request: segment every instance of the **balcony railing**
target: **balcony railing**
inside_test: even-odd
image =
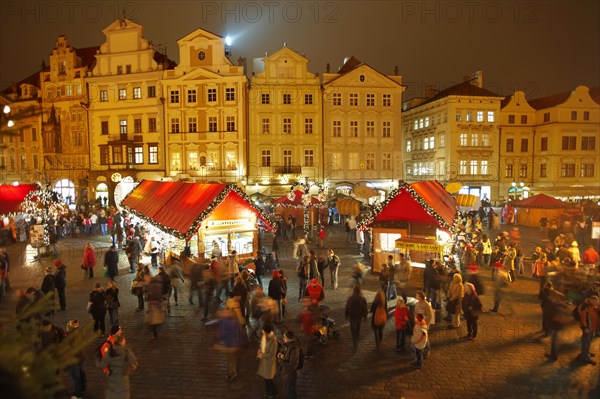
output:
[[[301,166],[294,166],[288,165],[290,166],[278,166],[274,167],[276,175],[277,174],[301,174],[302,170]]]

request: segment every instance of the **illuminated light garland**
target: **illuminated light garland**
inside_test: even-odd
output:
[[[69,209],[67,204],[63,200],[61,194],[46,188],[32,191],[27,195],[21,204],[21,209],[28,219],[34,218],[41,219],[44,231],[44,244],[49,246],[49,228],[48,221],[51,217],[55,217],[61,214],[68,213]]]
[[[415,190],[408,183],[404,183],[400,186],[392,190],[384,201],[380,204],[375,206],[371,211],[368,216],[359,222],[357,226],[358,230],[363,230],[373,223],[377,215],[379,215],[383,209],[389,205],[389,204],[403,189],[407,191],[412,198],[431,216],[438,222],[439,226],[453,233],[458,223],[459,217],[457,212],[455,212],[454,220],[451,225],[446,222]]]
[[[273,229],[277,229],[277,223],[271,216],[264,213],[260,208],[256,206],[253,200],[235,184],[228,184],[199,215],[195,218],[190,227],[187,231],[183,233],[159,223],[147,216],[127,206],[122,205],[123,208],[145,222],[156,227],[166,233],[183,240],[189,240],[197,231],[202,223],[214,210],[218,206],[224,201],[227,196],[232,191],[241,197],[248,205],[251,209]],[[122,202],[136,190],[134,189],[124,198]],[[196,183],[187,183],[191,185]]]
[[[323,202],[327,199],[327,195],[324,192],[324,186],[318,182],[312,182],[305,176],[304,182],[298,181],[293,183],[290,188],[290,192],[286,195],[290,201],[294,201],[296,196],[295,192],[297,188],[302,188],[303,192],[302,199],[303,206],[300,206],[304,209],[303,214],[303,230],[306,237],[310,233],[309,218],[309,207],[313,206],[316,208],[320,208],[327,205]],[[312,204],[310,190],[313,187],[318,187],[317,200],[322,203],[316,204]],[[293,207],[298,208],[299,206],[286,204],[281,206]]]

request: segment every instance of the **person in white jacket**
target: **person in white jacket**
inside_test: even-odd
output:
[[[424,314],[417,313],[415,316],[415,324],[411,341],[411,346],[413,353],[415,357],[415,361],[410,365],[418,369],[423,369],[423,353],[428,341],[428,335],[427,324],[423,315]]]

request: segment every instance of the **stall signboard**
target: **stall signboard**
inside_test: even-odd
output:
[[[234,220],[211,220],[207,222],[207,226],[211,228],[220,227],[226,227],[243,224],[246,224],[250,222],[248,219],[236,219]]]
[[[397,240],[395,246],[397,249],[412,250],[430,252],[439,252],[443,250],[443,246],[441,246],[435,243],[408,242],[399,240]]]
[[[37,225],[31,225],[30,228],[30,238],[31,246],[35,248],[36,247],[43,246],[44,244],[44,229],[43,225],[35,224]]]

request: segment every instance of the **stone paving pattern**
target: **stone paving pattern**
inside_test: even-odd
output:
[[[442,322],[431,331],[432,352],[421,371],[408,366],[412,359],[409,355],[396,353],[393,317],[388,320],[381,349],[376,352],[369,320],[361,328],[361,342],[357,351],[353,350],[348,323],[344,321],[343,310],[350,291],[350,269],[361,258],[355,255],[356,247],[346,243],[343,228],[336,226],[327,228],[326,245],[336,249],[341,258],[340,288],[331,291],[327,277],[325,304],[329,306],[342,334],[340,341],[331,341],[327,347],[319,346],[315,357],[306,361],[297,383],[300,398],[401,398],[414,399],[437,398],[599,398],[600,366],[583,365],[575,359],[580,348],[580,331],[575,323],[560,333],[559,361],[549,363],[543,354],[549,351],[549,340],[541,335],[541,313],[537,296],[537,282],[525,277],[512,284],[498,315],[487,311],[492,305],[491,288],[482,298],[486,312],[480,317],[478,338],[474,341],[454,341],[455,332],[447,328],[449,323]],[[139,358],[140,367],[131,380],[132,398],[184,399],[189,398],[263,398],[264,382],[257,374],[256,343],[251,343],[239,353],[238,380],[226,383],[226,362],[224,356],[212,349],[215,339],[214,330],[203,325],[201,309],[187,304],[187,289],[181,294],[180,305],[175,307],[160,330],[158,340],[154,341],[142,313],[136,311],[137,299],[129,294],[129,286],[134,274],[130,274],[123,250],[120,256],[120,276],[116,278],[120,291],[120,322],[130,347]],[[58,313],[50,319],[63,327],[68,320],[92,321],[85,309],[88,295],[95,282],[107,283],[100,273],[104,253],[109,245],[109,237],[94,236],[90,241],[96,245],[98,263],[93,280],[87,280],[79,267],[86,237],[60,240],[61,257],[68,266],[67,311]],[[13,287],[40,286],[46,266],[53,264],[53,257],[33,262],[35,251],[23,244],[8,246],[12,264],[11,277]],[[291,257],[291,243],[282,243],[281,267],[287,271],[289,299],[286,326],[297,331],[296,317],[300,309],[297,299],[297,282]],[[102,399],[105,382],[101,372],[94,367],[92,346],[86,364],[88,387],[84,399]],[[3,334],[11,333],[13,326],[10,322],[16,299],[11,295],[0,304],[0,317]],[[542,238],[535,229],[522,228],[523,244],[527,250]],[[368,274],[365,283],[365,295],[370,303],[379,284],[377,276]],[[600,338],[592,342],[592,352],[600,354]],[[277,381],[281,399],[287,397],[283,384]],[[490,284],[489,271],[482,272],[484,283]],[[463,336],[467,328],[463,322]],[[268,285],[268,277],[262,283]]]

